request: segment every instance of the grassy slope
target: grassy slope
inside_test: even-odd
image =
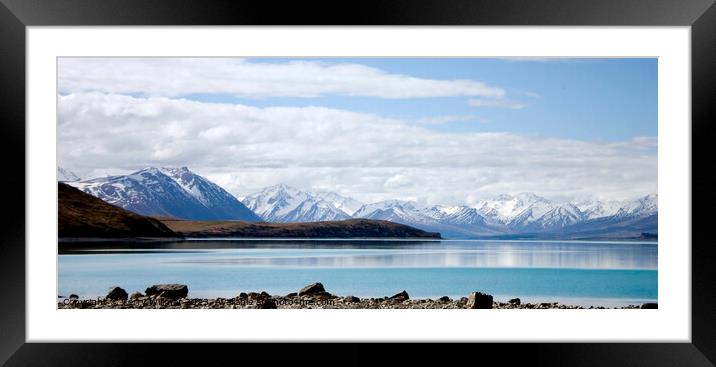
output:
[[[162,222],[174,231],[188,237],[252,237],[257,238],[262,237],[291,238],[441,238],[439,233],[426,232],[412,227],[387,221],[360,219],[353,219],[341,221],[333,221],[302,223],[271,223],[265,222],[253,223],[238,221],[189,221],[163,218]]]
[[[110,204],[63,183],[58,183],[58,230],[60,238],[110,238],[133,237],[180,237],[160,221],[153,218],[142,216]]]

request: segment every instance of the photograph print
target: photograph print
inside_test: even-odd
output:
[[[635,309],[658,308],[657,58],[492,58],[120,57],[59,57],[57,61],[58,309]]]

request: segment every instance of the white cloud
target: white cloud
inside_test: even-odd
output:
[[[264,186],[281,182],[303,188],[329,188],[367,202],[391,198],[421,200],[431,203],[461,203],[496,194],[532,191],[547,197],[596,196],[608,199],[628,198],[656,191],[657,173],[656,139],[647,137],[617,142],[596,142],[523,136],[507,133],[446,133],[375,115],[320,107],[282,107],[258,108],[244,105],[216,104],[169,98],[138,98],[116,94],[78,93],[58,97],[58,157],[60,165],[85,177],[102,172],[130,171],[148,166],[186,166],[215,181],[236,195],[242,195]]]
[[[493,107],[497,108],[518,109],[522,109],[528,106],[527,104],[519,102],[502,99],[490,99],[492,100],[484,99],[479,99],[475,98],[473,99],[468,99],[467,102],[469,105],[479,107]]]
[[[70,93],[96,91],[100,92],[174,97],[197,93],[222,93],[251,98],[278,97],[284,96],[299,97],[316,97],[326,95],[364,96],[391,99],[463,96],[467,97],[502,98],[506,95],[503,89],[491,86],[479,81],[459,79],[455,80],[440,80],[419,78],[400,74],[389,73],[379,69],[355,63],[307,61],[257,62],[236,58],[59,58],[58,63],[58,80],[60,93]]]

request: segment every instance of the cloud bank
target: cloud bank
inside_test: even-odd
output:
[[[264,186],[282,182],[302,188],[331,190],[368,202],[392,198],[419,200],[429,203],[470,203],[495,194],[530,191],[552,198],[595,196],[604,199],[621,199],[656,192],[657,172],[656,137],[642,137],[627,141],[605,143],[517,135],[508,133],[447,133],[376,115],[321,107],[280,107],[260,108],[243,105],[216,104],[160,97],[134,97],[116,94],[94,93],[74,93],[58,97],[58,163],[86,177],[111,172],[126,172],[149,166],[187,166],[221,185],[239,197]]]
[[[501,99],[507,94],[503,89],[472,80],[437,80],[392,73],[363,65],[345,62],[333,63],[313,61],[259,62],[236,58],[58,58],[58,80],[60,93],[99,92],[155,96],[176,97],[202,93],[219,94],[229,94],[244,98],[299,97],[309,98],[330,95],[358,96],[391,99],[444,97],[479,97]]]

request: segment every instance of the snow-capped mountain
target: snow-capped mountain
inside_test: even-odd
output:
[[[242,200],[245,205],[266,221],[277,222],[309,222],[351,219],[350,215],[338,207],[352,204],[353,199],[343,197],[337,194],[324,192],[317,194],[302,191],[284,184],[279,184],[265,188],[259,192],[248,195]]]
[[[548,205],[533,206],[527,209],[515,218],[510,221],[508,225],[512,228],[523,231],[527,230],[540,232],[539,231],[551,230],[566,227],[584,220],[585,216],[577,207],[570,203],[558,204],[549,203]]]
[[[547,200],[532,193],[521,193],[514,196],[504,194],[491,199],[482,201],[474,206],[484,216],[496,223],[507,224],[511,222],[527,224],[537,219],[554,208],[552,203]]]
[[[658,195],[652,194],[637,199],[633,201],[629,202],[622,208],[618,211],[616,215],[635,217],[650,215],[655,215],[658,211]]]
[[[585,215],[586,219],[593,219],[611,216],[617,214],[621,208],[627,205],[628,201],[618,201],[614,200],[608,201],[592,200],[584,199],[586,200],[581,200],[574,203],[580,210]]]
[[[58,166],[57,169],[57,181],[62,182],[68,182],[79,181],[80,179],[78,175],[71,171]]]
[[[217,185],[185,168],[148,168],[123,176],[112,176],[81,181],[71,172],[58,167],[58,180],[67,180],[69,184],[110,203],[144,215],[167,216],[186,219],[207,220],[217,219],[282,222],[305,222],[328,221],[362,218],[392,221],[430,231],[439,232],[449,238],[465,238],[485,236],[510,236],[526,234],[552,234],[587,233],[592,236],[615,231],[634,233],[639,231],[657,233],[658,198],[655,194],[632,200],[616,201],[580,200],[572,203],[552,201],[529,192],[512,195],[501,195],[469,205],[445,206],[441,205],[425,206],[412,201],[390,200],[367,204],[329,191],[305,191],[282,184],[271,186],[246,196],[240,201]]]
[[[658,209],[658,196],[654,194],[650,194],[633,200],[613,201],[587,200],[576,201],[575,204],[585,215],[587,219],[594,219],[613,216],[617,215],[622,217],[627,216],[635,217],[652,215],[657,213]]]
[[[354,213],[353,217],[360,218],[386,220],[401,223],[437,223],[437,220],[425,214],[414,202],[399,200],[388,200],[364,205]]]
[[[217,185],[207,179],[192,172],[187,167],[177,168],[159,168],[149,167],[128,175],[112,176],[68,183],[83,191],[110,203],[142,215],[176,217],[174,218],[197,220],[233,220],[260,221],[261,219],[233,196]]]
[[[365,205],[354,213],[354,217],[389,220],[418,227],[426,230],[446,232],[458,237],[494,234],[500,234],[567,232],[571,226],[599,218],[600,226],[605,227],[623,224],[626,219],[630,220],[652,216],[658,213],[656,195],[651,195],[631,201],[615,202],[583,201],[578,204],[583,207],[567,202],[554,202],[531,193],[523,193],[515,195],[500,195],[494,198],[482,201],[473,206],[436,206],[420,207],[414,202],[395,200],[384,201]]]
[[[343,196],[333,192],[327,191],[317,191],[312,193],[315,197],[324,200],[334,205],[338,209],[351,216],[359,209],[364,205],[361,202],[352,198]]]
[[[424,206],[412,201],[390,200],[367,204],[327,191],[315,192],[304,191],[281,184],[265,188],[259,192],[246,196],[242,202],[265,220],[279,222],[296,222],[338,220],[354,218],[385,220],[413,226],[424,230],[440,232],[447,237],[467,237],[524,234],[529,233],[550,233],[567,232],[577,224],[584,224],[581,228],[592,228],[596,225],[602,230],[621,225],[628,219],[632,223],[638,223],[633,220],[657,214],[657,196],[652,195],[631,201],[609,201],[583,200],[576,203],[551,201],[531,193],[522,193],[515,195],[500,195],[494,198],[481,201],[472,206],[463,205],[449,206]],[[640,228],[647,228],[644,223],[651,223],[655,221],[638,221]],[[589,222],[598,219],[595,225]]]

